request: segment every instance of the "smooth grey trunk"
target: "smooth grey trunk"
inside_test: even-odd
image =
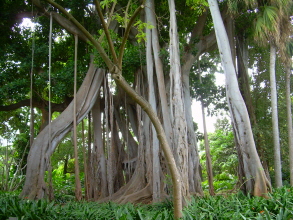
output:
[[[288,135],[288,139],[289,157],[289,163],[290,181],[290,185],[293,186],[293,137],[292,118],[291,97],[290,87],[291,69],[290,65],[287,65],[286,70],[286,99],[287,115],[287,119]]]
[[[160,168],[159,149],[159,143],[154,126],[151,123],[150,130],[150,137],[149,141],[153,144],[151,144],[152,154],[152,162],[153,160],[152,167],[152,180],[153,200],[154,202],[158,202],[161,198],[160,187],[160,171],[159,166]],[[154,66],[152,48],[152,36],[151,29],[146,29],[146,54],[147,68],[148,90],[148,100],[155,113],[157,114],[156,98],[155,94],[154,81]],[[152,12],[150,8],[150,1],[147,0],[145,10],[147,22],[148,20],[149,22]]]
[[[241,167],[245,176],[244,184],[247,192],[252,193],[256,196],[261,196],[266,197],[271,188],[270,184],[265,175],[261,162],[257,153],[250,122],[246,106],[240,92],[237,80],[235,67],[233,61],[228,38],[219,9],[217,0],[208,0],[210,9],[211,12],[215,30],[223,68],[225,73],[226,93],[228,105],[232,120],[233,127],[235,132],[235,138],[237,143],[239,156],[240,164],[244,167]]]
[[[279,134],[278,115],[277,98],[276,77],[276,72],[275,68],[276,64],[276,47],[272,42],[270,45],[270,80],[271,98],[272,118],[273,139],[274,145],[274,162],[275,182],[275,186],[277,187],[281,187],[282,185],[282,175],[281,160]]]

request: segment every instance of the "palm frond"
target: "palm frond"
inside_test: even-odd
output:
[[[254,23],[255,25],[255,29],[254,38],[261,44],[267,44],[267,42],[273,39],[279,39],[279,22],[278,9],[274,6],[266,6],[268,5],[261,7],[261,9]]]

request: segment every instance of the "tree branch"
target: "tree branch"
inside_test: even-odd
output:
[[[114,61],[114,63],[118,63],[117,57],[114,47],[113,41],[112,41],[108,27],[104,19],[101,9],[100,2],[97,0],[95,0],[96,9],[100,18],[103,28],[104,29],[108,44],[110,48],[110,51],[113,57]]]
[[[106,64],[109,70],[113,71],[111,72],[115,72],[118,70],[115,70],[115,66],[106,53],[100,44],[81,24],[69,13],[61,6],[55,2],[51,0],[46,0],[47,2],[56,8],[60,10],[63,14],[67,16],[69,20],[73,22],[79,30],[84,33],[84,34],[89,40],[97,50]]]
[[[22,107],[29,107],[30,105],[30,99],[25,99],[13,104],[5,106],[0,106],[0,111],[10,111],[18,109]],[[61,112],[65,110],[69,103],[66,101],[64,102],[59,104],[53,103],[51,101],[52,112]],[[33,107],[41,109],[42,109],[49,105],[48,101],[40,101],[37,99],[33,99]]]
[[[64,17],[55,12],[52,12],[53,19],[61,26],[70,33],[74,35],[78,35],[80,39],[84,41],[88,41],[88,39],[73,23]],[[49,17],[49,13],[50,14],[40,2],[39,0],[32,0],[32,2],[39,10],[42,14],[48,17]]]
[[[139,13],[144,7],[143,3],[141,6],[137,8],[130,20],[126,28],[124,36],[119,50],[118,64],[121,69],[122,67],[122,60],[124,53],[125,45],[127,41],[131,28],[134,22],[136,17]]]

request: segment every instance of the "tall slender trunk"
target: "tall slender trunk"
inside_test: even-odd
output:
[[[209,191],[210,195],[215,195],[213,181],[213,176],[212,161],[210,151],[210,147],[209,143],[207,130],[206,123],[205,110],[204,106],[204,102],[202,98],[201,98],[200,102],[201,100],[202,117],[203,121],[204,137],[204,141],[206,157],[206,161],[207,173],[208,177]],[[199,78],[200,83],[202,84],[201,73],[200,66],[200,62],[198,62],[198,67],[200,71]]]
[[[272,118],[273,139],[274,141],[274,161],[275,181],[275,186],[277,187],[281,187],[282,185],[282,175],[280,147],[279,134],[278,116],[277,99],[276,77],[276,73],[275,69],[276,63],[276,47],[272,42],[270,45],[270,80],[271,98]]]
[[[84,180],[85,196],[85,200],[89,200],[88,189],[88,187],[87,187],[89,183],[88,178],[88,167],[87,169],[88,164],[86,154],[85,136],[84,133],[85,132],[84,125],[84,120],[81,121],[82,125],[82,147],[83,155],[84,171]]]
[[[159,166],[160,168],[159,149],[159,142],[157,136],[156,138],[156,133],[155,129],[153,125],[151,125],[150,131],[149,136],[150,134],[150,141],[153,143],[151,144],[152,150],[152,158],[153,162],[152,171],[152,180],[153,200],[154,202],[158,202],[161,198],[160,175],[160,171]],[[155,84],[153,75],[154,71],[154,65],[152,45],[152,38],[153,38],[151,29],[147,29],[146,32],[147,41],[146,42],[146,55],[147,67],[148,89],[148,100],[154,111],[157,113],[156,99],[155,92],[154,84]],[[146,15],[146,20],[151,22],[152,21],[152,16],[153,12],[152,11],[153,7],[152,6],[152,2],[149,0],[147,0],[145,9]]]
[[[290,181],[290,185],[293,186],[293,137],[292,118],[291,100],[290,83],[291,73],[291,69],[290,65],[287,65],[286,70],[286,98],[287,114],[287,118],[288,136],[289,156],[289,163]]]
[[[209,191],[210,195],[215,195],[213,181],[213,176],[212,161],[210,152],[210,148],[207,131],[206,124],[205,112],[204,108],[203,101],[201,101],[202,109],[203,126],[204,130],[204,141],[206,157],[206,161],[207,173],[208,177]]]
[[[108,88],[107,78],[106,76],[104,86],[105,102],[105,106],[106,134],[106,146],[108,154],[107,161],[107,173],[108,191],[110,198],[114,193],[114,178],[115,166],[114,168],[115,160],[115,147],[113,143],[113,137],[112,137],[114,125],[112,124],[114,123],[113,118],[113,98],[109,86]],[[111,132],[111,137],[109,136],[110,134]]]
[[[74,150],[74,154],[75,182],[75,194],[76,200],[80,201],[82,198],[82,192],[80,178],[79,162],[78,157],[77,135],[77,115],[76,117],[77,111],[76,95],[77,91],[77,53],[78,37],[79,36],[75,35],[75,55],[74,74],[74,97],[73,118],[73,136]]]
[[[88,197],[89,199],[93,199],[94,197],[94,191],[93,186],[94,182],[93,169],[93,163],[91,157],[92,159],[92,124],[91,119],[92,121],[92,115],[90,111],[88,114],[88,123],[87,148],[87,161],[88,165],[87,167],[88,171],[86,172],[89,174],[88,177],[88,183],[87,187]]]

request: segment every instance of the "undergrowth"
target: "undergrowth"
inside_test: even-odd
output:
[[[17,195],[9,193],[3,192],[0,195],[0,219],[6,220],[10,217],[15,217],[22,220],[36,220],[40,219],[45,220],[55,219],[62,220],[85,220],[87,219],[92,220],[96,219],[107,220],[111,219],[122,220],[154,220],[165,219],[163,220],[173,219],[173,206],[171,201],[167,201],[160,203],[149,205],[137,205],[129,204],[121,205],[110,202],[106,203],[88,202],[75,202],[72,197],[57,198],[57,200],[50,202],[46,200],[32,201],[20,199]],[[270,195],[271,199],[243,195],[242,193],[232,194],[226,196],[220,195],[211,197],[209,196],[202,198],[194,197],[184,209],[183,213],[186,220],[201,219],[222,220],[227,219],[231,220],[248,219],[269,220],[267,219],[288,220],[293,219],[293,188],[284,188],[277,189]]]

